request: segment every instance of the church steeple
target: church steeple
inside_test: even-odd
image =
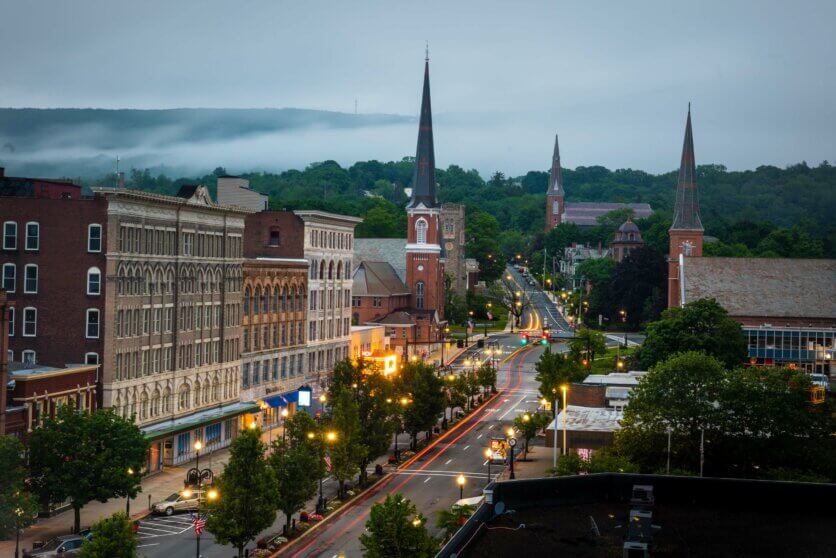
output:
[[[548,194],[555,195],[564,196],[563,182],[560,161],[560,157],[558,137],[556,133],[555,138],[552,165],[550,175],[549,187]]]
[[[671,230],[703,230],[699,212],[698,192],[696,178],[696,170],[693,139],[690,108],[690,102],[688,113],[677,188],[673,222]]]
[[[429,69],[428,54],[425,60],[425,67],[420,119],[415,161],[415,169],[412,184],[412,194],[406,208],[414,208],[422,205],[429,208],[437,207],[435,173],[434,149],[430,94]]]

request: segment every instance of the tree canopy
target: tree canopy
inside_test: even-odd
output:
[[[359,537],[364,550],[363,555],[367,558],[430,558],[436,555],[438,544],[429,534],[426,527],[426,518],[417,512],[415,505],[400,493],[387,496],[385,500],[372,506],[366,525],[366,532]]]

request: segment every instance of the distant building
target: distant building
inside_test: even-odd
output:
[[[380,372],[386,376],[395,373],[398,369],[399,359],[397,353],[391,350],[385,326],[381,325],[368,325],[364,326],[351,326],[351,358],[356,361],[361,359],[377,367]]]
[[[572,279],[572,287],[575,288],[581,284],[580,277],[577,276],[577,269],[580,264],[587,260],[608,258],[611,254],[611,250],[600,245],[597,247],[591,247],[587,245],[580,245],[573,243],[572,245],[564,248],[564,255],[560,262],[560,272],[565,276]]]
[[[224,205],[241,207],[257,211],[263,211],[268,209],[269,196],[251,189],[249,180],[240,177],[225,175],[217,178],[217,199],[219,204]]]
[[[819,259],[741,258],[702,257],[704,238],[700,216],[691,117],[689,108],[678,183],[673,223],[670,230],[668,307],[675,307],[704,298],[714,299],[727,310],[730,316],[742,324],[748,343],[748,364],[753,365],[782,365],[832,375],[832,363],[836,348],[836,298],[832,295],[836,282],[836,260]]]
[[[445,271],[452,279],[452,287],[459,296],[465,297],[469,286],[467,263],[465,256],[465,209],[463,205],[457,204],[441,204],[442,233],[445,252]]]
[[[644,245],[640,231],[637,225],[629,218],[619,228],[611,245],[613,259],[617,262],[621,262],[626,257],[634,250]]]
[[[565,202],[565,193],[561,168],[558,138],[556,134],[547,197],[547,208],[545,229],[547,233],[556,226],[563,223],[590,227],[598,224],[598,218],[603,216],[612,211],[624,209],[629,209],[633,212],[632,217],[636,219],[647,218],[653,213],[649,204],[645,203],[580,202]]]

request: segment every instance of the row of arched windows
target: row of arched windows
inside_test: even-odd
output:
[[[341,261],[327,260],[318,260],[314,258],[311,262],[310,275],[311,279],[329,280],[350,279],[351,267],[350,260]]]
[[[117,289],[119,295],[140,295],[173,294],[175,289],[175,273],[172,266],[156,266],[153,270],[149,266],[138,263],[124,263],[119,266],[117,273]],[[225,275],[222,266],[208,266],[204,267],[188,265],[181,268],[179,280],[179,288],[181,293],[220,293],[223,285],[227,292],[240,292],[242,281],[241,271],[232,266]]]
[[[311,246],[317,248],[325,248],[347,250],[352,249],[352,235],[349,233],[342,233],[334,231],[329,231],[317,229],[310,230],[310,238]]]
[[[257,285],[254,289],[248,286],[244,289],[243,312],[245,316],[263,313],[291,312],[304,310],[305,306],[306,292],[304,287],[295,285],[270,288]]]

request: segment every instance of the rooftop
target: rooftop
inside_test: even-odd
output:
[[[396,271],[388,262],[372,261],[361,261],[353,273],[353,283],[352,296],[383,296],[406,295],[411,293],[398,275]]]
[[[583,381],[584,384],[615,386],[635,386],[640,378],[648,373],[644,371],[630,371],[628,372],[614,372],[607,374],[589,374]]]
[[[713,298],[728,311],[731,316],[750,317],[798,318],[823,318],[836,320],[836,299],[833,295],[833,289],[836,284],[836,260],[828,259],[739,258],[699,257],[687,257],[683,272],[684,276],[685,303],[704,298]]]
[[[577,431],[600,432],[613,432],[621,428],[619,422],[623,417],[624,414],[612,408],[600,407],[587,407],[567,405],[568,415],[566,418],[566,430],[575,432]],[[556,419],[558,428],[563,429],[565,411],[561,411],[555,420],[552,420],[548,428],[550,430],[554,429]]]
[[[652,213],[652,209],[648,203],[624,203],[602,202],[566,202],[563,215],[561,219],[562,223],[572,223],[581,226],[594,226],[598,224],[597,219],[612,211],[624,209],[633,209],[633,218],[640,219],[649,217]]]
[[[354,245],[354,261],[357,266],[361,261],[386,262],[391,265],[396,272],[401,281],[406,281],[406,248],[407,240],[404,238],[355,238]]]

